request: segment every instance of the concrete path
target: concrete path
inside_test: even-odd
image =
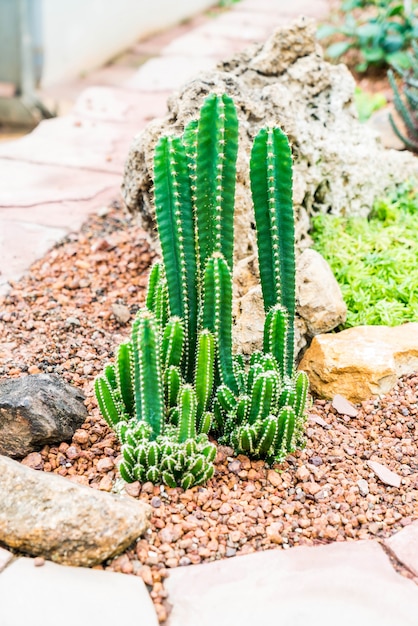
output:
[[[264,39],[279,25],[302,14],[323,18],[328,12],[329,0],[243,0],[215,18],[200,16],[189,23],[140,43],[130,52],[129,63],[120,62],[96,72],[87,78],[59,88],[67,101],[77,100],[69,115],[45,122],[29,135],[18,140],[0,143],[0,293],[6,291],[10,281],[16,280],[56,242],[71,231],[79,229],[88,216],[119,197],[124,162],[132,136],[139,131],[154,117],[164,115],[168,95],[186,80],[255,40]],[[397,573],[382,546],[375,541],[271,551],[210,564],[174,569],[167,583],[173,609],[169,626],[272,624],[321,626],[355,624],[373,626],[416,626],[418,611],[418,588],[413,581]],[[106,572],[65,567],[50,563],[35,568],[36,559],[17,558],[0,548],[0,625],[5,626],[42,626],[52,619],[64,624],[74,622],[96,626],[115,622],[152,626],[157,624],[156,615],[144,584],[139,578]],[[414,577],[418,577],[418,521],[385,542],[386,550]],[[136,70],[132,69],[132,55],[142,65]]]
[[[19,279],[35,260],[43,256],[50,247],[71,231],[78,230],[88,216],[119,197],[124,163],[131,140],[152,118],[165,115],[167,96],[187,80],[216,64],[218,60],[244,48],[253,41],[263,40],[279,25],[301,15],[306,15],[321,19],[328,14],[331,0],[243,0],[227,11],[199,16],[188,22],[138,44],[113,64],[94,72],[89,77],[47,90],[46,96],[69,104],[76,100],[75,105],[67,115],[43,122],[31,133],[17,140],[0,142],[0,295],[8,290],[9,282]]]

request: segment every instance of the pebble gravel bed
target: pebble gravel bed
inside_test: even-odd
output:
[[[105,209],[88,221],[79,233],[69,236],[33,266],[27,276],[13,285],[10,294],[0,300],[0,376],[18,376],[28,373],[53,372],[84,390],[89,417],[70,442],[44,448],[21,461],[37,470],[57,473],[81,484],[105,491],[125,490],[128,495],[148,502],[153,510],[150,532],[125,553],[100,567],[142,577],[149,589],[161,623],[168,619],[169,605],[163,583],[171,568],[216,560],[273,548],[288,549],[294,546],[387,537],[418,518],[418,374],[402,378],[390,394],[380,399],[362,402],[355,417],[338,412],[329,401],[315,400],[309,410],[306,448],[290,457],[282,465],[269,468],[261,461],[251,461],[243,455],[235,457],[232,449],[220,446],[217,453],[215,475],[206,485],[186,490],[135,483],[125,486],[117,471],[120,449],[115,436],[100,417],[93,392],[93,380],[113,354],[117,345],[129,335],[131,321],[144,300],[149,267],[156,255],[146,234],[117,207]],[[374,460],[400,476],[400,487],[393,487],[382,481],[368,464]]]

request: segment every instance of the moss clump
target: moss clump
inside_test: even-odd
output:
[[[345,218],[328,215],[321,215],[314,218],[312,235],[315,249],[323,255],[330,265],[339,284],[348,309],[348,313],[345,328],[360,325],[375,325],[382,324],[391,326],[407,322],[418,320],[418,192],[410,185],[399,188],[396,194],[388,199],[377,201],[369,218]]]

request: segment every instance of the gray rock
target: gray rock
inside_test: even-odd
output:
[[[289,136],[293,148],[294,162],[294,201],[297,218],[296,235],[299,248],[309,246],[310,217],[319,212],[331,212],[337,215],[368,215],[375,198],[382,195],[391,187],[418,172],[418,165],[412,154],[383,149],[374,131],[358,121],[354,100],[354,79],[344,65],[333,65],[324,61],[321,48],[315,41],[315,24],[302,18],[290,25],[278,28],[264,44],[255,45],[218,66],[217,70],[209,72],[189,82],[168,100],[168,117],[150,123],[133,141],[126,165],[122,193],[129,210],[139,215],[143,225],[150,227],[153,221],[152,176],[154,147],[161,134],[181,134],[186,123],[197,116],[201,104],[210,92],[227,93],[234,98],[240,120],[240,144],[237,169],[236,210],[236,258],[240,259],[252,254],[255,248],[255,234],[251,224],[253,219],[248,177],[248,162],[252,140],[260,128],[267,125],[281,126]]]
[[[4,379],[0,381],[0,453],[15,458],[21,458],[33,451],[41,449],[43,445],[70,440],[75,431],[84,421],[87,415],[87,411],[84,405],[84,396],[80,390],[67,384],[56,375],[50,374],[36,374],[14,379]]]
[[[41,555],[47,559],[66,565],[83,566],[90,567],[116,555],[121,552],[147,530],[152,507],[134,499],[113,495],[76,484],[62,477],[52,474],[34,471],[4,456],[0,456],[0,539],[6,546],[20,550],[34,556]]]

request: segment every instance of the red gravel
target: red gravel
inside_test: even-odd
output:
[[[392,393],[381,399],[362,403],[355,418],[339,415],[329,402],[316,400],[310,411],[307,447],[273,469],[266,468],[262,461],[252,462],[245,456],[234,458],[232,449],[219,447],[215,475],[206,485],[186,491],[136,483],[125,488],[129,495],[151,503],[153,514],[149,535],[104,568],[140,575],[150,589],[160,620],[165,621],[169,607],[163,585],[168,568],[214,560],[261,550],[349,540],[387,537],[418,518],[418,374],[400,380]],[[113,317],[112,304],[126,305],[133,316],[143,302],[149,266],[155,255],[144,232],[117,209],[112,209],[104,215],[90,219],[79,234],[71,235],[32,267],[28,276],[14,285],[11,294],[0,301],[0,376],[18,376],[26,373],[55,372],[85,391],[89,417],[70,443],[44,447],[40,453],[32,453],[23,462],[39,470],[52,471],[75,481],[106,491],[123,487],[116,469],[119,447],[115,437],[100,417],[92,390],[93,381],[120,341],[130,333],[130,323],[121,326]],[[400,489],[384,485],[368,467],[367,460],[376,460],[401,475],[402,483]]]

